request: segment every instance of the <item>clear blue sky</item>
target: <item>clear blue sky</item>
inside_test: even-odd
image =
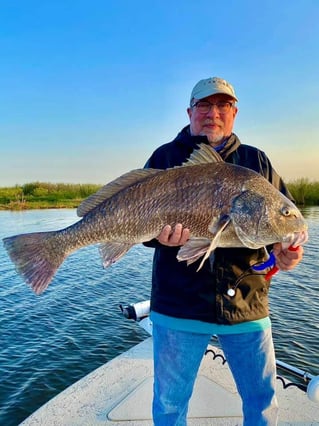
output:
[[[131,169],[141,167],[156,147],[173,139],[179,130],[188,123],[186,112],[192,87],[199,79],[214,76],[224,77],[234,85],[239,99],[239,110],[234,129],[242,142],[257,146],[267,153],[278,172],[287,180],[303,177],[319,180],[319,0],[252,1],[248,0],[209,1],[203,0],[92,0],[88,1],[78,0],[2,0],[0,4],[0,187],[36,181],[76,183],[105,183]]]

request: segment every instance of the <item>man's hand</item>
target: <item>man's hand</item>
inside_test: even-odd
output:
[[[289,248],[283,248],[281,243],[276,243],[273,247],[273,253],[276,259],[276,265],[280,270],[287,271],[295,268],[302,259],[304,250],[302,246],[300,246],[294,250],[289,250]]]
[[[185,244],[189,238],[190,234],[190,232],[188,228],[183,228],[182,224],[176,224],[176,225],[173,231],[171,225],[166,225],[162,230],[160,234],[157,238],[160,243],[164,245],[172,247],[177,246],[181,246]]]

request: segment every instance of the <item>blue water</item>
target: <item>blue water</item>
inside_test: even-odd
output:
[[[0,247],[0,339],[0,425],[15,426],[45,402],[91,371],[142,340],[147,334],[134,323],[123,318],[119,308],[120,303],[132,303],[149,298],[150,290],[152,249],[137,245],[122,259],[107,270],[102,269],[97,247],[85,248],[71,255],[60,268],[48,289],[40,296],[36,296],[17,274],[1,244]],[[305,256],[303,262],[293,272],[277,274],[273,281],[271,293],[271,309],[277,358],[294,365],[313,374],[319,374],[319,330],[318,319],[319,297],[319,271],[318,267],[319,249],[319,206],[303,211],[309,223],[310,239],[305,248]],[[0,238],[19,233],[62,228],[77,221],[75,210],[44,210],[21,212],[0,212]]]

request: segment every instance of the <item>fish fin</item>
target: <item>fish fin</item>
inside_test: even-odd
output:
[[[2,241],[12,261],[15,265],[17,271],[37,295],[41,294],[48,286],[57,270],[67,255],[66,253],[53,252],[52,246],[52,239],[57,232],[37,232],[39,233],[22,234],[6,238]]]
[[[179,250],[177,256],[178,261],[187,261],[188,265],[193,263],[197,260],[203,255],[205,254],[210,245],[210,240],[206,238],[190,238]]]
[[[203,258],[197,270],[198,271],[201,269],[204,263],[209,257],[213,251],[217,248],[223,231],[229,223],[231,219],[228,215],[224,215],[216,222],[215,220],[211,222],[211,223],[209,227],[210,232],[212,232],[213,236],[213,238],[210,245]]]
[[[111,197],[115,194],[128,187],[151,176],[155,175],[164,170],[154,169],[137,169],[129,172],[117,178],[111,182],[105,185],[96,192],[87,198],[78,206],[77,211],[77,216],[82,217],[88,213],[96,207],[107,199]]]
[[[103,267],[106,268],[110,266],[117,261],[129,251],[129,250],[134,244],[125,243],[119,242],[112,242],[110,243],[106,243],[100,244],[99,249],[100,254],[103,262]]]
[[[190,156],[188,160],[187,160],[181,165],[184,166],[188,166],[209,163],[216,163],[225,162],[222,158],[213,148],[206,144],[202,143],[200,145],[199,143],[199,148],[194,150]]]
[[[96,192],[84,200],[77,208],[77,214],[80,218],[84,216],[103,202],[115,194],[128,187],[151,176],[158,174],[160,172],[164,171],[160,169],[153,169],[139,169],[133,170],[117,178],[111,182],[105,185]],[[175,167],[177,168],[187,166],[209,163],[223,162],[223,160],[217,152],[208,145],[203,143],[199,145],[199,149],[193,151],[189,159],[180,166]]]
[[[201,269],[205,261],[218,246],[219,241],[222,233],[230,221],[230,217],[228,215],[224,215],[217,220],[219,221],[213,220],[209,226],[209,230],[213,235],[213,239],[192,237],[179,250],[176,258],[180,261],[185,261],[186,259],[188,265],[193,263],[197,260],[204,255],[204,256],[197,271]]]

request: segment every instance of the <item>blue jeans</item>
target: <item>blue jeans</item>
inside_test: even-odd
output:
[[[153,419],[155,426],[185,426],[189,401],[192,394],[194,384],[201,361],[211,337],[210,335],[179,331],[153,324],[154,364],[154,382]],[[243,410],[244,426],[260,426],[265,425],[272,426],[277,425],[278,409],[275,393],[276,370],[275,357],[271,329],[243,334],[220,335],[219,340],[234,378],[243,403]]]

